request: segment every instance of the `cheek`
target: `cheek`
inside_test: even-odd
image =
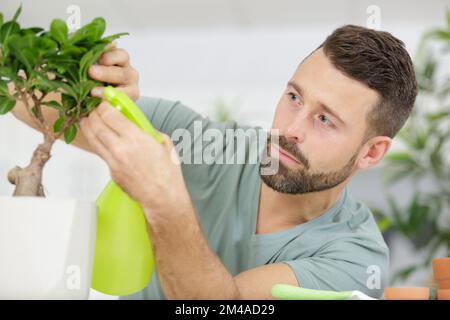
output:
[[[272,128],[281,130],[284,128],[286,128],[290,118],[292,120],[292,116],[287,105],[286,106],[286,102],[280,101],[276,109],[272,125]]]
[[[324,172],[333,171],[341,168],[346,165],[349,160],[353,155],[356,150],[356,147],[352,147],[352,145],[345,141],[334,139],[328,138],[330,139],[320,139],[315,143],[313,143],[312,148],[310,144],[309,146],[310,154],[307,155],[311,163],[311,169]]]

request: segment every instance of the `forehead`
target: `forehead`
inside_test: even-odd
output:
[[[375,105],[378,100],[378,93],[364,84],[347,76],[333,66],[330,60],[324,53],[322,49],[318,49],[301,63],[290,80],[298,84],[302,88],[305,100],[316,104],[321,103],[326,105],[337,113],[350,127],[362,123],[361,119],[365,118],[368,111]]]

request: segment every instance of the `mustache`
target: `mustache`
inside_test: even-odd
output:
[[[282,149],[286,151],[298,161],[304,165],[307,170],[309,167],[309,162],[305,155],[300,151],[296,143],[283,136],[279,135],[281,136],[278,136],[278,146],[282,148]],[[269,136],[270,143],[272,143],[272,138],[273,137]]]

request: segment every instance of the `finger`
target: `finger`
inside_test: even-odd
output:
[[[113,159],[114,159],[111,152],[101,143],[92,129],[91,121],[89,121],[89,120],[85,118],[81,120],[80,124],[81,130],[86,138],[88,142],[96,154],[106,161],[108,163],[112,163]]]
[[[122,86],[121,85],[114,87],[117,89],[125,93],[131,98],[136,101],[139,97],[139,91],[138,86]],[[104,87],[94,87],[91,91],[91,96],[103,97],[103,93]]]
[[[127,137],[134,136],[137,132],[138,128],[115,108],[111,106],[107,101],[103,101],[93,112],[100,117],[104,125],[108,127],[116,133],[120,137]]]
[[[104,87],[94,87],[91,91],[91,95],[93,96],[102,97],[103,95],[103,93]]]
[[[115,48],[111,50],[106,52],[102,55],[98,61],[98,65],[99,64],[107,66],[113,66],[115,65],[125,67],[129,65],[129,56],[128,52],[123,49],[119,49]]]
[[[127,83],[131,83],[134,79],[134,74],[130,72],[129,73],[127,68],[116,66],[91,65],[88,71],[88,75],[93,79],[98,81],[105,82],[113,84],[120,84],[122,85]]]
[[[100,142],[110,153],[114,158],[115,154],[114,150],[116,150],[118,146],[124,142],[117,133],[117,132],[108,126],[101,117],[98,111],[94,110],[89,116],[92,128],[94,134]]]
[[[106,45],[106,50],[111,50],[115,48],[116,48],[117,44],[117,41],[114,41]]]
[[[134,101],[137,101],[139,98],[140,96],[139,87],[136,83],[136,85],[126,85],[124,86],[120,85],[116,87],[116,88],[125,93]]]
[[[164,141],[163,143],[166,148],[168,149],[172,149],[174,146],[174,145],[171,139],[168,135],[157,130],[159,134],[163,137]]]

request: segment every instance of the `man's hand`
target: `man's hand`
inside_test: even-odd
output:
[[[163,216],[163,211],[172,210],[190,206],[190,199],[185,186],[179,161],[174,147],[169,137],[164,134],[165,142],[161,144],[141,130],[126,118],[117,110],[104,101],[90,113],[89,117],[82,120],[81,125],[82,132],[86,137],[95,153],[96,153],[106,161],[110,169],[112,179],[128,194],[142,205]]]
[[[115,47],[115,43],[109,46],[109,50],[103,54],[96,64],[91,66],[88,71],[88,75],[95,80],[112,84],[117,86],[117,88],[124,92],[136,101],[140,95],[138,81],[139,83],[139,74],[130,64],[130,60],[127,51]],[[92,95],[97,96],[101,96],[104,87],[96,87],[91,92]]]

